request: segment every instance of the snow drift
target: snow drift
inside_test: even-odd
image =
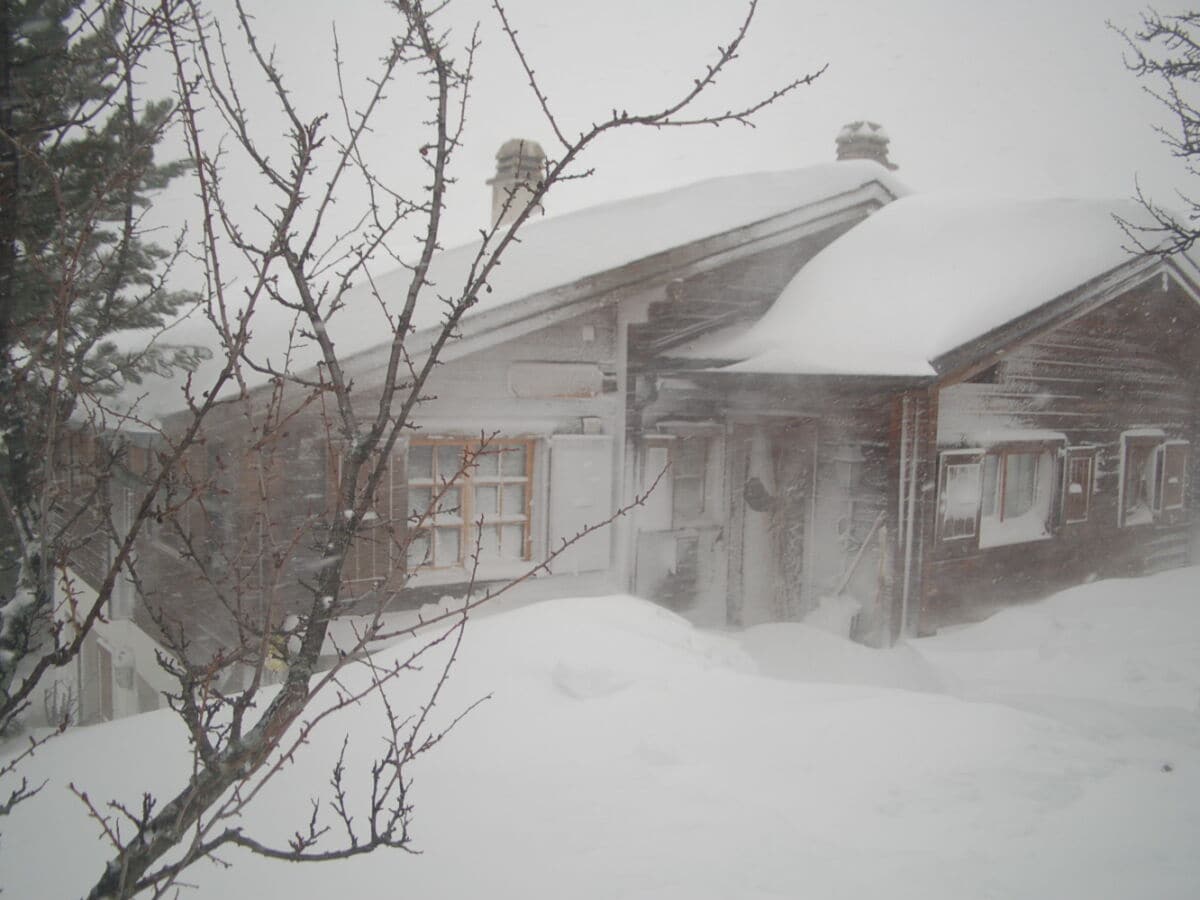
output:
[[[1144,579],[1086,585],[984,622],[883,652],[870,651],[801,624],[762,626],[738,634],[706,632],[649,603],[623,596],[549,601],[479,619],[471,625],[441,716],[491,695],[415,773],[417,856],[387,852],[345,863],[293,867],[234,854],[232,870],[203,864],[187,874],[200,897],[403,895],[426,898],[876,898],[1192,898],[1200,878],[1200,819],[1194,800],[1200,793],[1200,614],[1195,603],[1200,570],[1190,569]],[[72,782],[95,798],[137,799],[143,789],[163,791],[187,775],[187,740],[169,713],[160,712],[69,733],[39,754],[30,776],[50,779],[45,791],[6,823],[0,861],[4,887],[14,898],[81,894],[100,871],[105,848],[65,785]],[[261,835],[282,839],[308,815],[309,795],[320,795],[344,731],[357,754],[368,755],[379,724],[365,706],[340,717],[262,798],[243,825]],[[412,702],[412,682],[397,686],[396,702]]]

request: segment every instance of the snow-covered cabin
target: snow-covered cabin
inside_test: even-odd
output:
[[[1191,509],[1200,376],[1200,321],[1196,269],[1188,259],[1134,255],[1122,224],[1141,219],[1135,203],[1076,200],[1014,201],[915,195],[898,199],[838,239],[802,267],[760,319],[681,341],[663,337],[641,373],[640,439],[648,445],[659,434],[681,440],[702,421],[709,430],[704,452],[722,454],[730,489],[720,515],[726,569],[718,585],[702,564],[667,567],[658,578],[689,598],[709,594],[734,623],[841,613],[861,639],[876,643],[987,615],[998,606],[1099,577],[1148,572],[1188,562],[1197,537]],[[678,517],[670,521],[679,554],[690,560],[692,533]]]
[[[414,607],[464,589],[478,542],[477,582],[501,581],[528,570],[569,537],[654,488],[640,507],[562,553],[522,590],[547,596],[629,590],[658,601],[704,624],[742,624],[819,615],[838,618],[858,639],[875,644],[987,613],[994,605],[1105,574],[1150,570],[1187,561],[1195,538],[1190,516],[1200,350],[1197,275],[1187,261],[1133,256],[1113,215],[1134,216],[1129,204],[1074,201],[1011,203],[909,196],[886,160],[886,133],[875,126],[850,133],[874,154],[792,171],[731,176],[538,221],[524,229],[479,306],[464,321],[415,418],[420,429],[396,449],[383,500],[392,512],[424,508],[432,489],[483,434],[496,435],[489,453],[396,560],[390,541],[364,540],[345,564],[349,591],[397,590],[395,604]],[[233,405],[208,419],[205,446],[190,462],[215,488],[190,525],[193,546],[248,547],[245,559],[260,560],[256,474],[228,464],[253,436]],[[150,706],[159,687],[151,640],[159,625],[136,600],[101,628],[83,663],[95,685],[83,691],[84,714],[93,718]],[[326,505],[339,451],[309,407],[275,447],[272,521],[304,523]],[[144,588],[194,640],[217,646],[233,636],[190,586],[187,560],[165,535],[151,534],[139,556]],[[372,405],[385,358],[383,314],[366,289],[329,327],[363,404]],[[318,556],[315,546],[290,546],[285,579],[269,602],[287,602]],[[470,245],[439,254],[429,278],[451,287],[469,267],[477,249]],[[441,310],[435,303],[418,319],[412,347],[436,332]],[[384,297],[408,283],[403,270],[374,282]],[[293,371],[315,363],[301,346],[290,353]],[[405,515],[391,515],[388,527],[404,529]]]
[[[416,606],[461,592],[472,575],[475,542],[481,550],[475,583],[502,581],[527,571],[580,529],[605,519],[641,492],[641,447],[628,433],[633,388],[630,327],[646,320],[650,308],[671,302],[681,284],[705,284],[710,300],[701,311],[688,303],[684,332],[759,317],[796,272],[822,248],[904,192],[885,165],[855,159],[791,171],[731,176],[531,222],[489,281],[491,289],[461,323],[414,419],[418,430],[395,448],[389,481],[381,488],[385,528],[404,529],[407,510],[427,507],[432,487],[457,470],[464,449],[491,435],[490,453],[443,498],[442,508],[409,543],[408,559],[396,559],[395,542],[367,534],[345,563],[346,590],[354,595],[401,589],[396,604]],[[289,426],[268,449],[275,459],[242,465],[237,460],[258,439],[240,403],[219,404],[205,421],[204,440],[186,459],[189,481],[206,484],[205,497],[176,496],[185,508],[183,536],[152,524],[137,553],[141,591],[152,602],[115,603],[111,622],[102,622],[84,652],[81,694],[85,718],[107,717],[147,706],[166,685],[156,663],[153,638],[164,625],[186,634],[197,652],[234,642],[237,628],[229,607],[286,606],[307,596],[301,583],[319,559],[319,540],[290,542],[284,578],[265,591],[269,526],[286,536],[324,514],[340,453],[315,404],[297,401]],[[561,553],[523,591],[543,595],[606,592],[632,587],[641,525],[626,516]],[[372,291],[386,297],[407,288],[407,269],[362,285],[326,324],[364,409],[375,405],[391,329]],[[264,309],[256,316],[250,353],[299,373],[314,370],[319,357],[311,341],[294,343],[291,316]],[[473,244],[438,253],[427,275],[435,287],[451,290],[464,279],[478,252]],[[188,412],[173,413],[182,396],[177,388],[149,392],[140,414],[157,416],[168,431],[187,427]],[[443,307],[434,300],[419,310],[408,345],[416,351],[440,330]],[[223,602],[195,578],[195,554],[210,574],[231,584]],[[498,179],[523,172],[501,152]],[[277,386],[265,377],[255,391],[265,403]],[[681,496],[686,479],[680,465],[673,479]],[[152,454],[136,454],[137,466],[154,465]]]

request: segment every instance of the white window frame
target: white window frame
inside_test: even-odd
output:
[[[1066,451],[1065,441],[1040,438],[1027,440],[1015,439],[984,447],[946,449],[939,453],[938,508],[937,530],[940,540],[947,543],[967,542],[981,549],[1045,540],[1054,537],[1055,497],[1061,464]],[[970,533],[948,534],[946,525],[947,482],[950,466],[978,466],[979,495],[976,502],[975,529]],[[1032,454],[1036,456],[1032,505],[1030,510],[1006,521],[1003,510],[1003,491],[1007,457],[1016,454]],[[988,459],[996,459],[997,477],[995,488],[997,497],[991,513],[984,514],[984,493]],[[1030,512],[1041,512],[1041,528],[1036,534],[1029,528]]]
[[[1097,447],[1089,445],[1068,446],[1063,460],[1062,473],[1062,495],[1061,499],[1062,521],[1067,525],[1084,523],[1089,520],[1092,508],[1092,497],[1096,492],[1096,477]],[[1087,462],[1087,477],[1084,492],[1084,508],[1082,516],[1073,518],[1068,515],[1068,500],[1071,483],[1071,468],[1073,463],[1082,460]]]
[[[1169,438],[1159,429],[1134,429],[1121,434],[1120,441],[1120,458],[1117,513],[1119,527],[1130,528],[1156,523],[1169,513],[1181,512],[1186,507],[1188,480],[1188,466],[1190,462],[1190,442],[1182,439]],[[1144,512],[1133,517],[1127,508],[1130,458],[1135,447],[1147,453],[1143,467],[1153,466],[1152,482],[1147,486],[1150,494]],[[1185,453],[1179,504],[1165,505],[1166,473],[1166,460],[1169,449],[1181,450]]]
[[[938,519],[938,533],[943,541],[976,541],[979,535],[981,512],[981,499],[984,449],[947,450],[941,453],[939,476]],[[950,470],[957,467],[974,468],[976,474],[977,494],[975,498],[973,523],[969,533],[957,534],[946,534],[946,505],[949,499],[947,488]]]

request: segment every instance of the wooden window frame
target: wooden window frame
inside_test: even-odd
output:
[[[409,572],[455,570],[471,565],[476,548],[478,529],[518,525],[522,529],[520,554],[516,557],[482,557],[479,562],[481,568],[496,564],[529,562],[532,558],[533,529],[532,522],[536,438],[506,437],[487,441],[481,456],[517,451],[524,453],[523,473],[519,475],[504,474],[502,460],[497,466],[497,474],[480,474],[478,462],[460,473],[461,466],[449,474],[439,472],[438,447],[457,447],[463,453],[476,451],[480,444],[479,440],[459,437],[418,438],[410,442],[406,451],[419,447],[431,447],[430,478],[413,478],[411,465],[406,466],[406,518],[411,534],[408,543],[409,551],[422,532],[426,533],[424,562],[406,561]],[[459,497],[457,512],[414,508],[411,497],[413,488],[429,489],[432,498],[455,490]],[[499,514],[482,520],[477,510],[476,488],[497,487]],[[454,559],[439,559],[437,534],[438,529],[458,531],[458,553]],[[510,512],[504,509],[504,487],[518,484],[524,485],[524,500],[520,512]]]

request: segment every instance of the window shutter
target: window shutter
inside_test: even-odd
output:
[[[1188,446],[1187,442],[1169,442],[1162,448],[1163,456],[1160,472],[1161,486],[1159,492],[1162,510],[1182,509],[1184,503]]]
[[[387,577],[389,570],[389,557],[392,548],[391,515],[391,469],[389,465],[376,488],[375,494],[349,547],[342,568],[343,582],[348,583],[383,580]],[[359,482],[360,492],[374,466],[378,464],[378,454],[373,454],[364,465],[360,473]],[[343,457],[338,454],[334,486],[335,495],[342,476],[341,465]],[[347,510],[337,510],[336,514],[345,517]]]
[[[587,527],[597,525],[612,515],[612,465],[613,443],[611,435],[559,435],[550,439],[549,528],[549,551],[553,551]],[[611,528],[606,525],[574,543],[553,560],[549,567],[554,574],[575,573],[606,569],[610,561]]]

